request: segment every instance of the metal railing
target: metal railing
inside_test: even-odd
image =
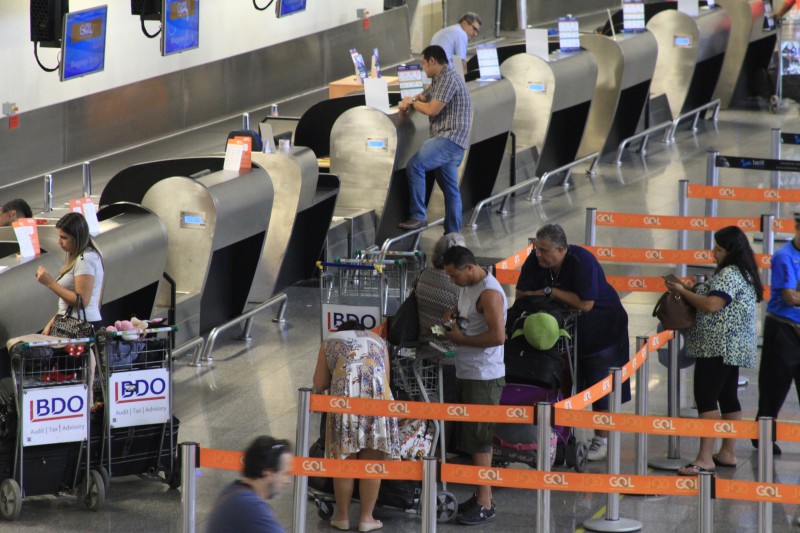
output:
[[[285,323],[284,317],[286,306],[288,302],[288,297],[284,292],[273,297],[241,315],[230,320],[213,328],[209,334],[202,352],[202,356],[195,355],[193,362],[193,366],[200,366],[202,361],[210,362],[213,360],[211,356],[217,336],[222,332],[245,321],[242,338],[249,338],[250,331],[252,324],[252,318],[256,315],[279,303],[281,304],[277,315],[275,321],[279,323]]]
[[[419,241],[422,233],[427,230],[433,227],[444,224],[444,218],[440,218],[420,228],[413,230],[411,230],[399,235],[385,240],[380,250],[380,260],[383,260],[386,254],[389,250],[392,244],[413,236],[416,236],[414,243],[412,248],[417,249],[419,246]]]
[[[544,173],[535,189],[531,191],[529,198],[532,201],[541,199],[543,190],[546,183],[550,177],[567,171],[563,184],[566,189],[571,175],[572,169],[577,166],[586,162],[591,161],[590,165],[585,174],[591,176],[595,176],[595,169],[600,157],[600,152],[595,152],[570,163]]]
[[[670,143],[674,142],[676,130],[679,124],[687,118],[694,117],[691,130],[696,133],[697,129],[697,124],[701,113],[709,109],[714,108],[711,119],[715,124],[717,121],[721,103],[720,99],[716,99],[712,101],[677,117],[673,122],[668,137]]]
[[[620,143],[615,160],[616,166],[621,166],[621,159],[624,151],[628,146],[628,145],[637,140],[643,138],[639,153],[646,156],[647,150],[647,145],[650,136],[664,129],[665,133],[663,141],[666,144],[670,144],[670,134],[673,123],[672,121],[665,121],[640,132],[632,136],[625,139]]]

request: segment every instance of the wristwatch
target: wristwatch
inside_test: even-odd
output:
[[[552,293],[552,287],[551,287],[548,286],[543,289],[544,295],[548,298],[550,298]]]
[[[410,102],[411,107],[414,107],[415,102],[416,104],[417,98],[415,97],[413,97]]]

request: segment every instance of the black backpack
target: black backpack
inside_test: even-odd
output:
[[[516,300],[510,309],[508,309],[506,317],[506,338],[510,339],[515,331],[522,328],[525,318],[530,315],[540,312],[547,312],[556,318],[559,328],[563,328],[567,319],[570,314],[569,308],[551,298],[544,296],[526,296]]]

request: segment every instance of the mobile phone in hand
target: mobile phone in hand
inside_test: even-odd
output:
[[[672,283],[683,284],[682,280],[675,275],[670,273],[670,274],[661,275],[664,280]]]

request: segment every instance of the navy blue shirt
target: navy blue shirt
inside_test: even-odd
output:
[[[579,316],[577,328],[578,338],[577,347],[579,356],[587,356],[615,345],[628,344],[628,317],[617,292],[607,281],[601,265],[590,252],[579,246],[569,245],[567,253],[557,276],[549,269],[541,267],[535,254],[529,255],[522,267],[521,272],[516,288],[520,291],[534,291],[549,286],[576,293],[582,301],[595,301],[592,310]]]
[[[209,518],[206,530],[209,533],[285,533],[285,529],[279,523],[270,506],[252,490],[250,486],[237,480],[226,487],[219,496]]]

